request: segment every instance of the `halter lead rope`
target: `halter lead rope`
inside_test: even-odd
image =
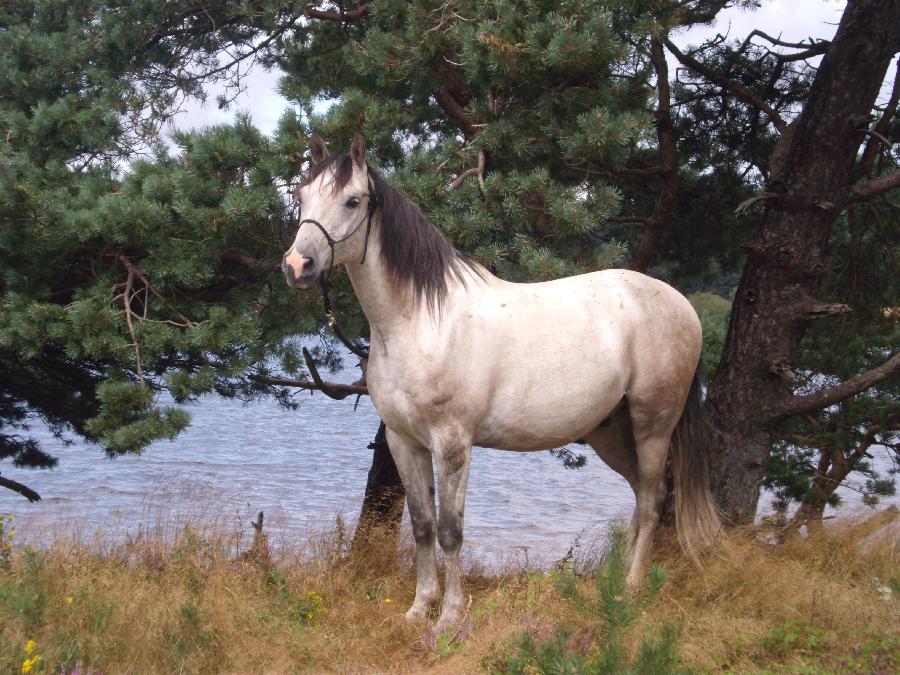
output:
[[[330,260],[328,270],[322,273],[319,284],[322,292],[326,319],[330,328],[347,349],[362,359],[368,359],[368,351],[359,347],[347,338],[338,325],[332,307],[328,293],[327,277],[333,268],[335,245],[344,242],[356,233],[365,221],[366,227],[364,242],[364,249],[360,264],[364,264],[367,254],[368,241],[371,229],[372,218],[377,207],[377,197],[371,177],[368,177],[368,194],[367,213],[359,223],[349,234],[338,240],[332,238],[319,221],[312,219],[303,219],[298,226],[298,230],[304,223],[310,223],[316,226],[326,239],[330,249]]]

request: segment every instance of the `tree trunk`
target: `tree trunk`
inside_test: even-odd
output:
[[[405,496],[405,491],[386,440],[386,429],[383,421],[379,427],[374,440],[368,447],[373,450],[373,457],[358,523],[352,544],[352,549],[360,549],[373,535],[393,537],[395,542],[400,528]]]
[[[853,167],[868,119],[891,58],[900,43],[900,0],[849,0],[834,39],[819,68],[808,99],[791,138],[784,138],[788,149],[781,169],[771,176],[766,192],[764,219],[757,237],[747,246],[749,255],[734,302],[729,331],[718,371],[709,388],[708,406],[718,448],[713,464],[713,489],[718,503],[732,523],[752,521],[775,430],[765,421],[791,398],[791,361],[808,322],[814,317],[815,292],[823,271],[823,262],[831,228],[841,209],[836,204],[852,184]]]

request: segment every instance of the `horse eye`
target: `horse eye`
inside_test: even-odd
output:
[[[358,206],[360,202],[359,198],[355,197],[351,197],[345,204],[346,207],[350,208],[354,208]]]

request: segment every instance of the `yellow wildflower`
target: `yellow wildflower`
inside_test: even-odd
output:
[[[39,655],[25,660],[22,664],[22,673],[26,674],[32,671],[36,664],[41,660],[41,656]]]
[[[73,596],[67,596],[66,599],[66,604],[71,605],[74,601],[74,600]]]
[[[26,653],[30,655],[33,653],[36,646],[36,641],[32,639],[27,641],[24,648]]]
[[[390,604],[391,602],[391,601],[390,597],[385,598],[385,604]]]

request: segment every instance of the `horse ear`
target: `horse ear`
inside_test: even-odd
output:
[[[353,161],[357,168],[361,168],[365,165],[366,159],[366,151],[365,140],[361,133],[357,132],[351,145],[350,154]]]
[[[327,148],[324,142],[315,130],[314,130],[309,139],[312,161],[314,165],[319,163],[327,158],[329,155]]]

